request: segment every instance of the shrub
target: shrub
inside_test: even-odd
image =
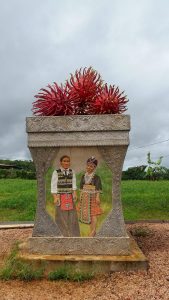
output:
[[[17,258],[18,250],[18,243],[16,243],[13,247],[10,254],[7,258],[5,264],[5,266],[1,269],[0,274],[0,279],[4,280],[17,279],[25,281],[28,281],[40,279],[43,277],[44,270],[43,268],[37,269],[35,270],[32,265],[22,261]]]
[[[59,268],[57,270],[53,271],[48,274],[48,279],[51,280],[64,280],[62,279],[66,280],[69,279],[69,273],[67,268],[66,267],[63,267]]]
[[[26,179],[36,179],[36,172],[34,164],[32,161],[28,161],[16,160],[13,161],[9,160],[0,160],[0,163],[4,164],[11,165],[11,168],[9,169],[0,169],[0,179],[6,179],[4,178],[13,179],[17,178]]]
[[[78,281],[83,281],[92,279],[94,276],[94,274],[92,273],[78,271],[74,271],[70,266],[66,266],[62,267],[57,269],[58,270],[53,271],[48,274],[48,279],[53,281],[54,280],[63,280]]]
[[[136,227],[131,230],[131,234],[134,236],[139,237],[144,237],[152,235],[152,231],[147,227],[137,226],[139,227]]]
[[[24,262],[20,263],[20,268],[17,270],[16,277],[21,280],[25,281],[29,281],[41,279],[43,278],[43,269],[40,269],[34,270],[32,266],[26,263],[22,263]]]
[[[144,180],[145,178],[146,172],[145,174],[146,165],[141,165],[143,166],[138,166],[129,168],[125,171],[122,172],[122,179],[125,180]]]
[[[163,179],[163,176],[165,176],[166,170],[167,169],[163,166],[161,166],[162,161],[163,157],[164,156],[160,156],[158,160],[156,161],[152,161],[151,159],[151,155],[149,151],[147,155],[147,160],[148,164],[146,172],[146,178],[150,180],[156,180]]]

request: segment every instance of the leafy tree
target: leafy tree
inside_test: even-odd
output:
[[[165,172],[163,175],[163,179],[168,180],[169,180],[169,169],[165,167],[164,166]]]
[[[1,158],[0,163],[1,164],[11,165],[11,168],[6,168],[0,169],[0,179],[9,178],[13,179],[15,178],[32,179],[36,179],[36,172],[34,163],[30,159],[29,161],[25,160],[24,161],[20,160],[2,160]]]
[[[146,178],[148,178],[150,180],[159,180],[159,179],[164,177],[164,175],[166,172],[166,168],[163,166],[161,166],[162,161],[163,157],[164,156],[160,156],[158,160],[157,161],[153,161],[152,162],[150,153],[149,151],[147,155],[147,159],[148,165],[146,171]]]
[[[122,179],[125,180],[141,180],[145,179],[145,170],[147,166],[145,165],[140,165],[142,166],[131,167],[127,169],[128,170],[122,172]]]

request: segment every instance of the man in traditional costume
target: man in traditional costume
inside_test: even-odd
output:
[[[60,168],[54,171],[52,176],[51,183],[51,193],[53,194],[54,202],[56,206],[56,215],[55,219],[64,237],[65,236],[80,236],[80,232],[77,214],[76,210],[75,203],[77,199],[76,188],[77,190],[76,183],[76,178],[75,173],[70,167],[70,156],[65,155],[60,158]]]

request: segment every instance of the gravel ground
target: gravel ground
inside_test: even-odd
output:
[[[15,281],[0,281],[0,300],[18,300],[22,299],[27,300],[49,300],[60,299],[65,300],[76,299],[84,300],[97,299],[128,300],[150,300],[154,299],[163,300],[169,300],[169,223],[159,224],[147,224],[137,224],[127,225],[128,229],[134,232],[138,227],[149,233],[146,237],[137,237],[137,241],[140,247],[149,260],[150,267],[148,271],[113,273],[110,275],[102,276],[87,282],[80,283],[66,282],[60,281],[54,282],[50,282],[46,280],[29,282]],[[11,246],[15,240],[24,240],[31,234],[32,230],[30,229],[11,229],[9,230],[0,230],[0,243],[1,247],[0,252],[1,257],[8,252]]]

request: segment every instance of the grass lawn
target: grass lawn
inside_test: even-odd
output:
[[[157,219],[165,220],[169,220],[169,181],[134,181],[130,180],[128,181],[122,181],[122,200],[125,220]],[[36,180],[10,179],[0,179],[0,222],[11,221],[30,221],[34,220],[36,207]],[[111,209],[111,172],[105,166],[97,170],[102,180],[103,190],[101,198],[101,204],[104,214],[98,218],[98,227]],[[52,171],[50,168],[46,175],[46,188],[47,210],[52,217],[54,217],[54,209],[53,200],[50,193],[50,183]],[[87,225],[81,226],[81,230],[86,232]],[[80,173],[77,177],[78,186],[81,175]]]
[[[165,220],[169,220],[169,181],[152,181],[131,180],[127,181],[122,181],[122,200],[124,212],[124,218],[127,220],[155,219]]]
[[[0,222],[11,221],[30,221],[34,220],[36,205],[36,180],[13,179],[1,179],[0,182]]]

